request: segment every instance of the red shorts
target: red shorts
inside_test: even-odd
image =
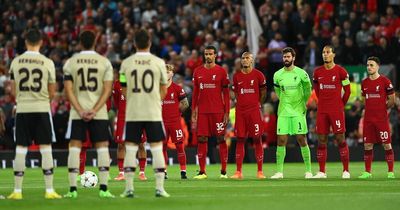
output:
[[[263,122],[260,110],[254,110],[256,111],[248,112],[241,112],[236,111],[235,120],[235,130],[236,136],[237,138],[241,138],[252,137],[252,138],[261,136],[263,132]]]
[[[330,127],[332,127],[332,132],[335,134],[340,134],[345,133],[346,130],[345,127],[344,112],[343,112],[321,113],[317,112],[316,127],[316,133],[319,134],[326,135],[330,133]]]
[[[224,114],[222,113],[208,113],[206,114],[198,114],[197,125],[197,136],[208,136],[206,137],[215,136],[224,136],[225,134],[225,126],[223,122]]]
[[[180,121],[175,122],[177,123],[169,124],[164,124],[165,134],[165,138],[164,142],[167,142],[171,137],[172,143],[174,143],[183,142],[184,136],[181,124],[180,125]]]
[[[391,142],[391,136],[390,127],[388,122],[371,122],[364,121],[363,132],[363,139],[364,143],[377,143],[390,144]]]

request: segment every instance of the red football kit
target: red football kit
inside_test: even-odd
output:
[[[364,121],[363,134],[365,143],[384,143],[386,144],[391,143],[391,138],[390,131],[389,122],[386,104],[387,96],[394,93],[394,89],[392,84],[390,80],[381,74],[377,79],[373,80],[367,78],[362,81],[362,94],[365,98],[365,110]]]
[[[250,73],[246,74],[240,71],[236,72],[233,77],[233,84],[232,88],[235,93],[237,97],[236,110],[235,117],[235,130],[237,138],[254,137],[258,137],[262,135],[263,131],[263,124],[262,115],[260,110],[261,106],[259,102],[260,98],[260,89],[266,88],[266,81],[264,76],[258,69],[253,69]]]
[[[344,106],[347,102],[350,92],[351,91],[346,91],[346,93],[342,98],[342,88],[349,88],[348,74],[346,70],[342,67],[336,64],[332,69],[327,69],[323,66],[316,68],[313,76],[314,88],[318,98],[317,115],[317,119],[316,132],[319,134],[329,134],[331,125],[334,133],[345,133]]]
[[[225,134],[225,126],[223,123],[224,114],[229,112],[230,104],[228,84],[229,86],[229,80],[227,72],[220,65],[216,65],[209,69],[208,69],[203,66],[196,68],[193,77],[193,86],[194,84],[192,103],[192,110],[198,108],[197,131],[197,136],[220,136]]]

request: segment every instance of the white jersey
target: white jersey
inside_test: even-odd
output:
[[[122,61],[120,72],[121,76],[120,83],[125,83],[124,79],[126,78],[127,94],[126,92],[127,97],[126,116],[125,118],[126,122],[131,121],[162,121],[162,113],[160,93],[160,85],[167,85],[167,78],[165,62],[156,56],[148,52],[138,52]]]
[[[100,98],[103,91],[103,81],[113,81],[113,69],[109,60],[94,51],[83,51],[76,54],[69,59],[68,59],[63,68],[65,80],[71,80],[73,83],[73,91],[81,107],[85,110],[92,109]],[[95,120],[104,120],[108,119],[107,108],[105,103],[104,106],[96,113]],[[79,113],[71,106],[70,119],[81,119]]]
[[[38,52],[31,51],[27,51],[14,59],[11,64],[10,71],[11,79],[15,81],[16,87],[16,95],[17,107],[16,112],[21,113],[50,112],[50,102],[48,90],[48,83],[56,83],[55,68],[53,61]]]

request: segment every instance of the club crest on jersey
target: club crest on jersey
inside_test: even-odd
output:
[[[294,79],[295,82],[297,80],[297,76],[295,76]]]
[[[253,86],[254,82],[254,80],[251,80],[251,81],[250,85]]]
[[[171,93],[171,99],[174,99],[174,93]]]
[[[336,76],[333,76],[332,78],[332,82],[334,82],[336,80]]]
[[[376,92],[379,92],[380,86],[378,86],[380,85],[376,86]]]
[[[212,80],[215,80],[216,79],[216,75],[213,75],[212,78]]]

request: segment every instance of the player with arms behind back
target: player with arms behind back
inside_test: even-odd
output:
[[[277,132],[278,138],[276,156],[277,172],[270,178],[275,179],[279,179],[283,178],[283,166],[286,153],[286,146],[289,135],[295,135],[297,141],[301,148],[301,152],[305,166],[305,178],[307,179],[312,177],[311,168],[311,163],[310,150],[307,142],[306,135],[308,131],[306,119],[306,104],[311,94],[311,83],[308,74],[302,69],[294,65],[296,54],[293,48],[287,47],[282,50],[284,67],[276,72],[273,79],[275,92],[279,98]]]
[[[266,178],[263,173],[262,169],[264,154],[261,138],[263,131],[263,123],[261,111],[261,105],[266,97],[266,80],[263,74],[258,70],[254,68],[254,59],[252,54],[248,52],[244,52],[241,57],[242,70],[234,73],[233,80],[233,84],[232,88],[235,93],[237,102],[235,116],[236,116],[235,129],[237,138],[236,149],[236,161],[237,169],[234,175],[229,178],[236,179],[243,179],[242,170],[242,165],[245,152],[244,147],[247,137],[251,137],[255,146],[255,155],[258,167],[257,174],[257,178],[262,179]]]
[[[141,141],[141,136],[144,129],[147,139],[150,145],[153,161],[153,167],[155,174],[156,191],[155,192],[156,197],[167,197],[171,196],[164,190],[165,164],[162,149],[163,146],[162,141],[165,137],[162,121],[162,115],[161,100],[164,99],[167,92],[167,79],[165,63],[163,60],[155,56],[150,53],[151,42],[151,38],[146,30],[142,29],[135,33],[134,44],[137,52],[124,60],[121,65],[120,74],[126,78],[126,82],[120,79],[123,93],[126,96],[127,102],[124,134],[126,153],[124,160],[124,170],[126,183],[125,190],[120,197],[134,198],[134,188],[133,183],[134,173],[136,169],[136,156],[138,149],[138,145]]]
[[[166,67],[167,71],[168,85],[168,91],[163,101],[162,106],[163,121],[164,123],[166,133],[163,148],[163,152],[166,166],[168,162],[167,144],[170,137],[172,141],[175,145],[177,151],[178,161],[180,165],[181,175],[181,179],[187,179],[186,170],[186,156],[184,148],[184,141],[183,143],[184,135],[180,120],[181,113],[183,113],[189,106],[185,91],[179,85],[175,84],[172,80],[174,73],[174,66],[167,63]]]
[[[367,60],[367,67],[368,77],[362,81],[362,95],[365,101],[365,112],[363,132],[364,146],[364,150],[365,172],[358,178],[372,178],[371,170],[371,166],[373,158],[373,149],[374,143],[381,143],[385,151],[385,157],[388,167],[388,171],[387,178],[395,178],[393,169],[394,165],[394,155],[391,143],[391,135],[387,109],[389,109],[395,104],[395,97],[393,85],[389,79],[379,73],[380,60],[376,57],[369,57]]]
[[[318,98],[316,127],[316,132],[318,135],[317,159],[319,163],[319,172],[312,178],[327,178],[325,168],[327,157],[327,146],[328,136],[331,127],[338,144],[341,159],[343,166],[342,178],[346,179],[350,178],[349,167],[349,150],[345,138],[345,127],[344,106],[348,101],[350,94],[350,83],[347,71],[342,67],[334,63],[335,52],[333,46],[328,45],[323,48],[322,54],[324,62],[324,65],[316,68],[313,75],[314,89]],[[344,93],[342,97],[342,89],[344,89]]]
[[[46,190],[45,199],[57,199],[62,197],[53,190],[53,162],[51,142],[55,140],[50,109],[50,100],[55,96],[56,88],[55,66],[53,62],[39,52],[42,42],[42,37],[41,32],[37,29],[29,29],[25,35],[25,43],[27,51],[13,60],[10,67],[10,72],[12,93],[16,98],[17,103],[15,125],[16,151],[14,163],[14,191],[7,197],[10,199],[22,199],[22,185],[25,168],[25,159],[28,151],[28,147],[33,141],[40,146],[41,161]]]
[[[230,107],[229,88],[228,90],[229,80],[228,75],[225,69],[215,63],[217,49],[213,46],[207,46],[204,50],[205,65],[196,68],[193,75],[192,117],[191,115],[192,128],[196,130],[198,138],[198,156],[200,169],[199,174],[194,177],[194,179],[206,179],[207,177],[205,169],[206,167],[206,159],[208,147],[208,137],[216,136],[219,147],[219,151],[221,164],[221,173],[220,178],[228,178],[226,171],[228,156],[228,150],[226,142],[224,138],[226,125],[228,123]]]
[[[109,175],[110,157],[108,147],[111,134],[110,126],[108,118],[106,102],[111,95],[113,79],[113,69],[111,63],[104,57],[94,51],[96,36],[92,31],[83,31],[79,37],[82,51],[69,58],[63,67],[64,73],[64,83],[66,94],[72,106],[70,113],[68,129],[65,137],[70,140],[69,145],[68,166],[70,190],[64,197],[73,198],[77,198],[77,174],[79,171],[79,156],[82,146],[82,142],[86,140],[87,132],[97,151],[97,155],[99,172],[99,179],[100,187],[99,196],[103,198],[112,198],[114,197],[107,188]]]

